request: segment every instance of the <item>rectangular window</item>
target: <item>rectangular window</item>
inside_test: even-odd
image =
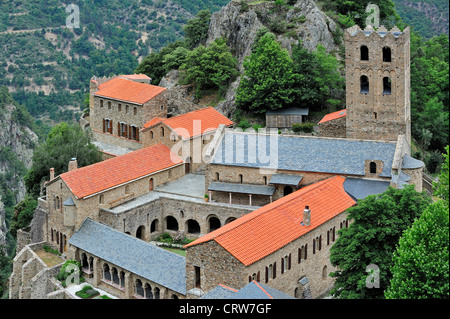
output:
[[[196,288],[200,288],[201,286],[200,268],[201,267],[195,266],[194,266],[195,276],[195,286]]]

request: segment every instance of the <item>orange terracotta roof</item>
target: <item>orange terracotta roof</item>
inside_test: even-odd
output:
[[[84,167],[61,174],[60,176],[77,198],[82,198],[108,189],[122,184],[151,174],[164,169],[174,166],[183,162],[179,157],[163,144],[157,144],[152,146],[138,150]]]
[[[325,115],[318,124],[329,121],[343,117],[347,116],[346,115],[346,109],[344,109],[339,111],[331,113]]]
[[[93,94],[96,96],[119,100],[121,101],[139,104],[143,104],[150,100],[167,89],[165,88],[144,83],[141,83],[130,80],[125,79],[121,77],[116,77],[111,80],[99,85],[99,90]]]
[[[210,131],[216,130],[219,126],[221,124],[228,126],[234,123],[212,107],[208,107],[169,118],[155,118],[143,125],[143,131],[161,122],[172,129],[176,133],[183,138],[186,139],[206,133]]]
[[[303,188],[237,219],[212,232],[205,235],[184,247],[191,247],[211,240],[215,241],[240,261],[247,266],[265,257],[312,230],[357,203],[344,191],[343,185],[345,178],[341,176],[335,176]],[[309,206],[311,211],[311,226],[304,226],[300,224],[303,220],[303,211],[305,206]]]
[[[144,74],[132,74],[130,75],[120,75],[121,77],[131,79],[139,79],[137,80],[142,79],[140,80],[144,79],[147,80],[151,79],[150,77]]]

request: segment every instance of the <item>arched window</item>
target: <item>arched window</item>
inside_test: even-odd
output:
[[[268,183],[268,181],[267,176],[263,176],[264,185],[267,185]]]
[[[216,181],[220,181],[220,176],[218,172],[216,172],[215,176],[216,174]]]
[[[152,233],[157,231],[158,227],[158,219],[156,219],[152,221],[151,226],[150,232]]]
[[[209,232],[213,231],[221,227],[221,225],[220,220],[216,217],[213,216],[209,218]]]
[[[360,77],[360,93],[369,93],[369,80],[367,76],[364,75]]]
[[[239,183],[241,183],[242,185],[243,181],[243,175],[241,174],[239,174]]]
[[[373,116],[374,120],[377,120],[377,112],[373,112]]]
[[[384,77],[383,80],[383,94],[391,94],[391,79],[388,77]]]
[[[371,174],[376,174],[377,170],[377,164],[374,162],[370,162],[369,166],[369,170]]]
[[[198,222],[192,219],[189,219],[186,223],[187,232],[192,234],[196,234],[200,233],[200,226]]]
[[[291,186],[285,186],[283,190],[284,197],[285,196],[291,194],[293,191]]]
[[[327,271],[327,267],[326,264],[323,268],[322,273],[322,279],[325,279],[323,280],[327,279],[327,275],[328,275]]]
[[[384,47],[382,50],[383,58],[383,62],[391,62],[391,49],[388,47]]]
[[[136,232],[136,238],[143,240],[144,240],[145,232],[145,226],[141,225],[142,226],[139,226]]]
[[[101,194],[99,197],[99,203],[102,204],[104,203],[104,194]]]
[[[141,280],[137,279],[136,282],[136,291],[135,291],[137,296],[144,297],[144,291],[143,286]]]
[[[148,299],[153,299],[152,287],[147,283],[146,282],[145,289],[145,298]]]
[[[149,183],[149,191],[153,191],[154,186],[154,182],[153,178],[150,178]]]
[[[360,51],[360,60],[364,61],[368,61],[369,59],[369,51],[367,46],[361,46]]]
[[[109,281],[111,281],[111,275],[109,265],[105,263],[103,266],[103,279]]]
[[[168,216],[166,219],[166,229],[169,230],[178,231],[179,228],[177,220],[172,216]]]
[[[161,127],[161,136],[164,137],[164,127]]]
[[[154,135],[153,131],[150,131],[150,136],[152,140],[154,137]]]

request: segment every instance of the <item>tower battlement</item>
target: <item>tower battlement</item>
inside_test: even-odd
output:
[[[361,29],[358,25],[354,25],[346,30],[346,36],[355,37],[368,38],[377,36],[382,38],[386,37],[390,37],[409,40],[410,34],[410,29],[408,25],[402,32],[396,25],[388,31],[383,25],[376,29],[369,25],[365,29]]]

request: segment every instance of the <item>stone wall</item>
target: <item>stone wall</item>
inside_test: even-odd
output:
[[[346,136],[349,138],[396,141],[398,135],[404,134],[409,144],[411,140],[410,95],[410,42],[409,27],[402,32],[396,27],[389,31],[382,26],[375,31],[369,27],[362,31],[356,26],[345,31],[346,99],[347,108],[346,123]],[[367,76],[369,83],[368,91],[361,92],[360,82],[362,76]],[[383,51],[385,47],[391,49],[391,62],[383,62]],[[386,76],[391,82],[391,93],[385,93],[383,86],[383,80]],[[361,59],[361,50],[363,46],[368,48],[368,60]],[[398,37],[394,36],[393,32],[399,32]],[[386,34],[381,35],[382,31]]]
[[[195,267],[200,267],[201,283],[201,289],[205,294],[219,284],[223,284],[238,289],[243,288],[250,280],[257,280],[294,297],[301,298],[304,286],[298,281],[304,277],[308,278],[312,298],[318,298],[332,288],[335,279],[329,277],[330,272],[335,271],[329,260],[329,249],[338,237],[338,230],[346,226],[347,213],[342,213],[271,254],[250,265],[246,266],[213,240],[193,246],[188,248],[186,256],[186,283],[187,291],[195,287]],[[277,276],[266,279],[266,267],[275,266]],[[313,250],[313,239],[317,239],[321,235],[321,250],[316,246],[315,254]],[[285,262],[285,271],[281,273],[282,263],[281,259],[286,257],[290,262],[290,268]],[[298,256],[299,248],[303,248],[300,263]],[[307,259],[304,258],[304,247],[307,246]],[[334,227],[335,240],[333,241],[333,229]],[[314,220],[314,211],[310,217]],[[267,241],[271,240],[268,236]]]
[[[319,128],[319,137],[323,137],[346,138],[346,120],[344,116],[340,118],[328,121],[321,123],[318,124]]]

